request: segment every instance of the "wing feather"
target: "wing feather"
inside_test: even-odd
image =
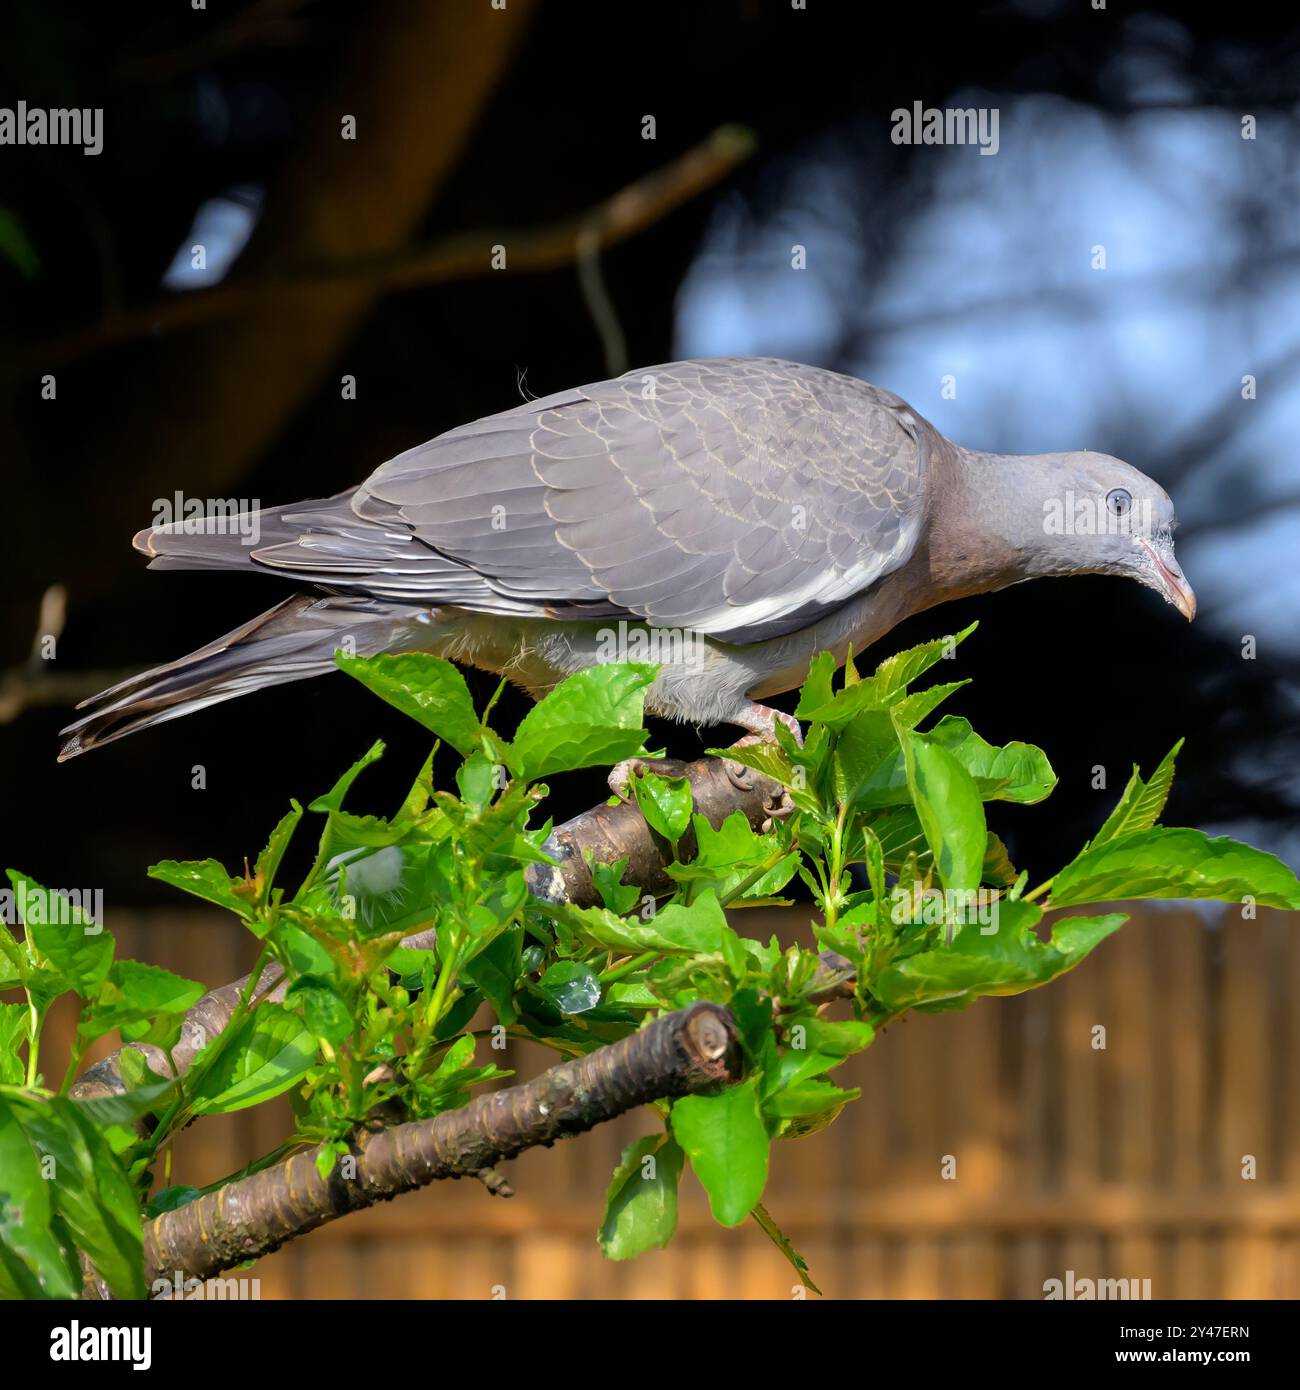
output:
[[[299,509],[294,517],[312,533],[253,552],[257,562],[326,583],[415,600],[510,612],[532,602],[553,618],[614,611],[669,626],[689,626],[730,641],[751,642],[794,631],[846,601],[907,561],[925,524],[928,452],[936,435],[895,396],[852,378],[775,359],[735,358],[672,363],[530,402],[461,427],[386,462],[351,496]]]

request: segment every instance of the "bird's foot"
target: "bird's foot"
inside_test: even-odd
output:
[[[751,731],[733,746],[745,746],[760,742],[775,742],[775,726],[778,721],[787,727],[799,747],[803,748],[803,734],[798,719],[793,715],[754,702],[734,723]]]
[[[803,736],[801,726],[795,716],[755,703],[746,711],[743,719],[738,722],[741,726],[753,730],[736,742],[732,747],[742,747],[775,742],[775,725],[779,721],[787,727],[798,746],[803,748]],[[776,822],[788,820],[796,809],[787,788],[782,787],[764,803],[765,818],[761,828],[763,833],[769,833]],[[723,766],[733,783],[743,790],[752,784],[753,771],[744,765],[728,759]]]
[[[761,833],[766,834],[771,832],[777,822],[784,822],[792,816],[796,809],[789,789],[781,786],[776,793],[765,801],[763,807],[765,818],[761,826]]]
[[[636,757],[617,763],[610,771],[607,777],[607,783],[612,793],[625,803],[631,801],[630,780],[633,775],[641,775],[658,771],[654,760]]]

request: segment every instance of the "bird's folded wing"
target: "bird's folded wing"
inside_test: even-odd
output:
[[[851,378],[772,359],[719,359],[669,364],[524,404],[451,431],[382,465],[355,493],[320,512],[283,510],[299,537],[253,551],[255,561],[319,582],[392,597],[563,617],[625,613],[658,625],[688,628],[734,642],[754,642],[803,628],[906,562],[925,522],[925,440],[902,400]]]

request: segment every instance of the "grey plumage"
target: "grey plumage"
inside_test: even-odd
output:
[[[1172,509],[1161,489],[1126,464],[1097,454],[1008,460],[959,448],[891,393],[837,373],[773,359],[731,358],[672,363],[535,400],[460,427],[387,461],[357,488],[328,499],[266,510],[243,520],[258,529],[256,543],[220,524],[158,526],[135,537],[155,568],[261,569],[316,590],[317,599],[296,598],[202,651],[104,693],[68,732],[63,757],[249,689],[327,671],[344,636],[360,651],[421,647],[509,674],[535,694],[601,656],[600,636],[613,620],[681,630],[699,640],[702,660],[667,663],[647,702],[653,711],[684,719],[767,728],[771,716],[751,698],[795,685],[818,647],[860,649],[909,613],[944,599],[1050,573],[1125,572],[1170,594],[1158,566],[1147,575],[1132,537],[1120,548],[1048,540],[1039,503],[1069,482],[1090,493],[1120,483],[1156,508],[1156,533],[1172,527]],[[1169,545],[1164,574],[1177,573]]]

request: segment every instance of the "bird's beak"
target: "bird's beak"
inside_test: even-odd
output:
[[[1197,610],[1196,596],[1174,556],[1171,546],[1158,548],[1143,538],[1138,541],[1147,550],[1154,564],[1160,587],[1166,598],[1189,622],[1194,618]]]

